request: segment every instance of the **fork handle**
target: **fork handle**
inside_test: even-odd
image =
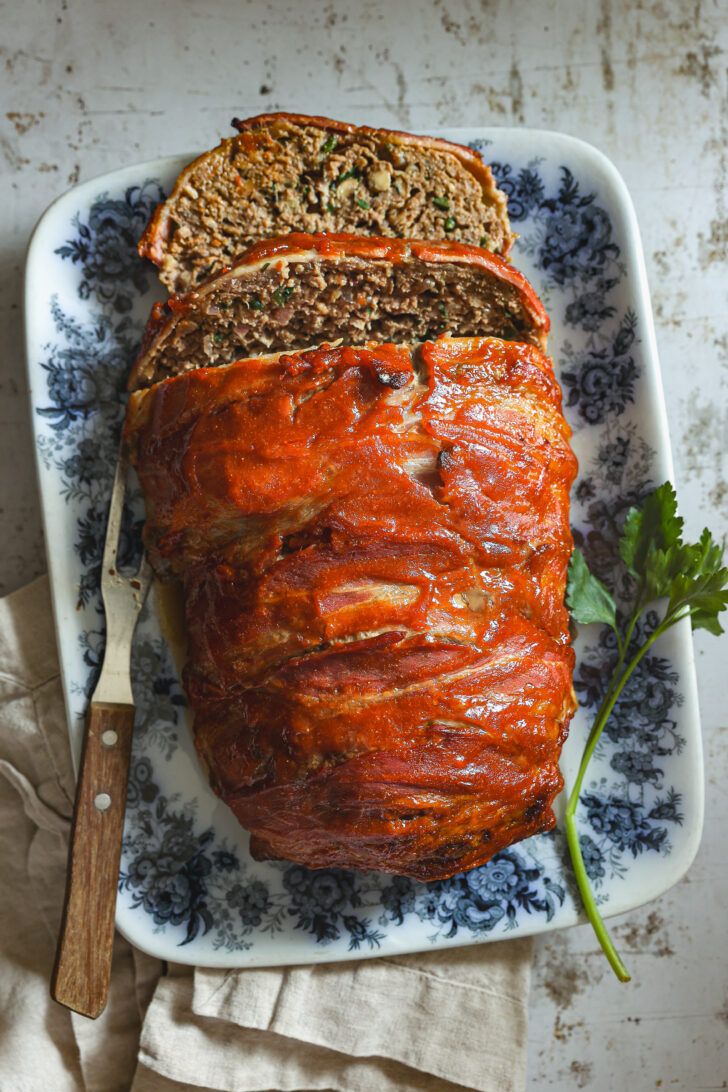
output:
[[[131,704],[92,702],[89,707],[78,779],[69,852],[64,906],[51,983],[51,995],[56,1001],[81,1014],[95,1019],[103,1012],[107,999],[113,949],[115,909],[135,708]]]

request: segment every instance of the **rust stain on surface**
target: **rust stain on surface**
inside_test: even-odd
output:
[[[576,1086],[580,1089],[585,1088],[591,1081],[593,1068],[592,1063],[584,1062],[573,1060],[570,1066],[570,1071],[576,1082]]]
[[[505,115],[507,112],[500,95],[498,91],[492,86],[488,87],[478,82],[471,84],[471,95],[475,98],[485,98],[487,102],[488,108],[491,114]]]
[[[711,219],[710,224],[710,232],[707,236],[702,233],[698,233],[698,256],[701,267],[705,269],[716,262],[728,262],[728,219]]]
[[[700,402],[701,388],[692,391],[687,400],[683,402],[683,414],[685,422],[682,439],[685,472],[693,482],[702,484],[707,479],[713,482],[707,494],[707,500],[711,506],[720,509],[728,496],[728,483],[725,472],[725,459],[728,448],[728,413],[723,400],[715,399]],[[720,342],[714,342],[720,358]]]
[[[569,1023],[563,1020],[561,1013],[557,1013],[554,1023],[554,1037],[557,1041],[564,1042],[570,1039],[575,1030],[583,1028],[583,1021],[578,1020],[573,1023]]]
[[[644,923],[634,922],[615,929],[615,934],[620,936],[620,942],[636,952],[649,951],[659,956],[671,956],[675,954],[666,931],[666,922],[658,912],[653,910],[648,915]]]
[[[39,124],[44,115],[42,111],[37,114],[26,112],[11,111],[6,113],[6,118],[12,122],[18,134],[23,135],[32,127]]]
[[[569,950],[567,942],[560,938],[554,938],[548,947],[544,965],[539,976],[548,995],[553,1003],[562,1011],[568,1009],[578,995],[582,993],[590,983],[583,964]],[[562,1024],[560,1029],[565,1036],[566,1026]]]
[[[512,63],[509,75],[509,85],[511,101],[511,108],[512,116],[520,122],[524,122],[523,101],[523,83],[520,71],[516,60],[514,59]]]
[[[602,47],[601,54],[601,58],[602,80],[605,91],[610,92],[614,90],[614,75],[609,52],[605,47]]]
[[[690,50],[686,53],[684,61],[676,70],[676,74],[696,80],[700,85],[703,97],[709,97],[712,88],[716,81],[716,75],[713,68],[713,61],[722,55],[722,51],[719,47],[702,42],[697,51]]]

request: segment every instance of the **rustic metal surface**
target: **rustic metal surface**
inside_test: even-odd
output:
[[[10,592],[45,568],[26,398],[21,310],[23,254],[32,225],[48,203],[69,185],[132,160],[208,146],[238,116],[283,107],[408,128],[498,123],[554,128],[585,138],[610,155],[626,179],[640,220],[655,311],[680,501],[691,534],[707,522],[718,535],[728,529],[728,15],[723,2],[558,2],[347,0],[331,3],[224,0],[41,0],[31,5],[2,0],[0,155],[0,347],[0,593]],[[728,896],[724,843],[728,762],[725,701],[720,690],[727,643],[700,635],[696,644],[707,770],[706,834],[696,862],[687,877],[666,896],[616,925],[615,935],[635,980],[626,988],[614,981],[587,927],[536,941],[528,1089],[718,1089],[728,1074],[725,919]]]

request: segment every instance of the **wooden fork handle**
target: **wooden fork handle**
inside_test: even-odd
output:
[[[93,702],[89,707],[78,779],[69,853],[64,907],[51,984],[51,995],[56,1001],[81,1014],[95,1019],[103,1012],[107,999],[112,957],[117,889],[134,717],[134,705]]]

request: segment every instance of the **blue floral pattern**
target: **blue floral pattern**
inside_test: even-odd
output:
[[[620,316],[610,296],[625,274],[608,212],[598,204],[596,193],[583,193],[571,170],[563,165],[557,193],[548,196],[536,162],[517,171],[509,164],[493,163],[492,167],[499,185],[508,194],[510,216],[518,231],[525,220],[530,230],[522,236],[523,250],[532,256],[545,276],[547,300],[555,286],[567,300],[562,316],[565,326],[586,333],[577,350],[567,341],[561,354],[559,375],[569,408],[576,406],[581,417],[589,424],[600,424],[621,414],[633,400],[638,371],[631,349],[636,337],[636,316],[628,309]]]
[[[538,266],[566,295],[563,326],[585,332],[577,350],[567,341],[560,356],[559,374],[567,407],[579,415],[572,425],[602,426],[604,438],[592,467],[582,467],[575,490],[575,540],[595,573],[626,595],[630,581],[620,561],[617,544],[628,508],[640,502],[655,484],[650,475],[654,454],[640,437],[635,425],[623,422],[624,413],[633,402],[640,373],[633,352],[638,339],[637,319],[631,308],[620,313],[614,297],[625,272],[609,216],[592,193],[584,193],[571,171],[563,166],[558,194],[550,198],[539,184],[536,164],[515,172],[509,164],[496,164],[493,168],[500,185],[507,191],[516,222],[529,218],[540,227],[526,238],[526,250],[538,254]],[[665,784],[660,758],[679,753],[685,742],[677,730],[674,710],[681,702],[677,673],[664,658],[646,657],[623,691],[606,729],[598,755],[609,753],[609,767],[614,777],[602,776],[582,798],[591,832],[581,837],[590,879],[598,889],[606,876],[625,874],[625,853],[635,857],[646,851],[670,852],[670,829],[682,823],[679,791]],[[574,684],[581,706],[596,711],[618,657],[613,632],[604,626],[598,646],[587,648],[576,669]],[[646,627],[655,626],[656,620],[647,616]],[[646,635],[637,631],[635,641]]]
[[[200,812],[213,806],[171,790],[175,763],[191,752],[183,722],[185,701],[168,648],[146,611],[134,642],[133,671],[137,718],[119,889],[129,906],[185,947],[205,937],[215,951],[247,952],[263,937],[297,934],[316,946],[344,945],[351,951],[378,951],[403,925],[421,923],[430,941],[499,936],[531,919],[549,923],[574,901],[562,834],[553,832],[510,848],[482,867],[444,881],[422,884],[400,877],[326,869],[313,871],[283,862],[254,863],[245,852],[244,834],[224,834]],[[574,493],[575,538],[593,569],[625,593],[629,582],[615,549],[626,510],[651,488],[654,454],[629,416],[640,382],[638,318],[621,303],[625,269],[609,211],[568,165],[549,171],[537,160],[522,165],[496,161],[493,171],[509,197],[511,218],[520,235],[515,261],[525,255],[539,273],[538,288],[567,333],[559,352],[559,370],[568,415],[575,430],[594,430],[591,461],[583,466]],[[124,383],[137,349],[155,277],[136,252],[136,243],[163,187],[153,178],[119,192],[100,193],[89,208],[77,211],[55,255],[76,272],[76,295],[85,307],[74,313],[54,295],[50,309],[56,334],[39,362],[46,383],[35,409],[43,424],[37,444],[44,467],[55,470],[72,519],[79,608],[85,620],[79,643],[86,678],[78,687],[80,708],[93,690],[103,653],[104,627],[98,573],[122,415]],[[668,781],[669,761],[684,745],[676,715],[680,700],[678,673],[663,657],[647,657],[622,694],[598,750],[598,776],[583,793],[581,843],[587,870],[596,888],[625,875],[632,861],[644,853],[670,853],[672,832],[683,822],[681,792]],[[598,703],[617,652],[606,629],[580,658],[574,681],[581,705],[591,711]],[[138,491],[128,492],[119,562],[131,565],[138,559],[142,513]]]
[[[108,193],[100,194],[89,210],[86,223],[80,212],[73,217],[74,235],[56,251],[61,257],[81,266],[82,276],[78,290],[81,299],[86,300],[92,297],[107,310],[121,315],[131,311],[137,297],[147,292],[151,282],[150,267],[139,259],[137,248],[138,242],[155,205],[164,199],[164,193],[157,181],[147,181],[141,186],[128,187],[121,198],[111,198]]]

